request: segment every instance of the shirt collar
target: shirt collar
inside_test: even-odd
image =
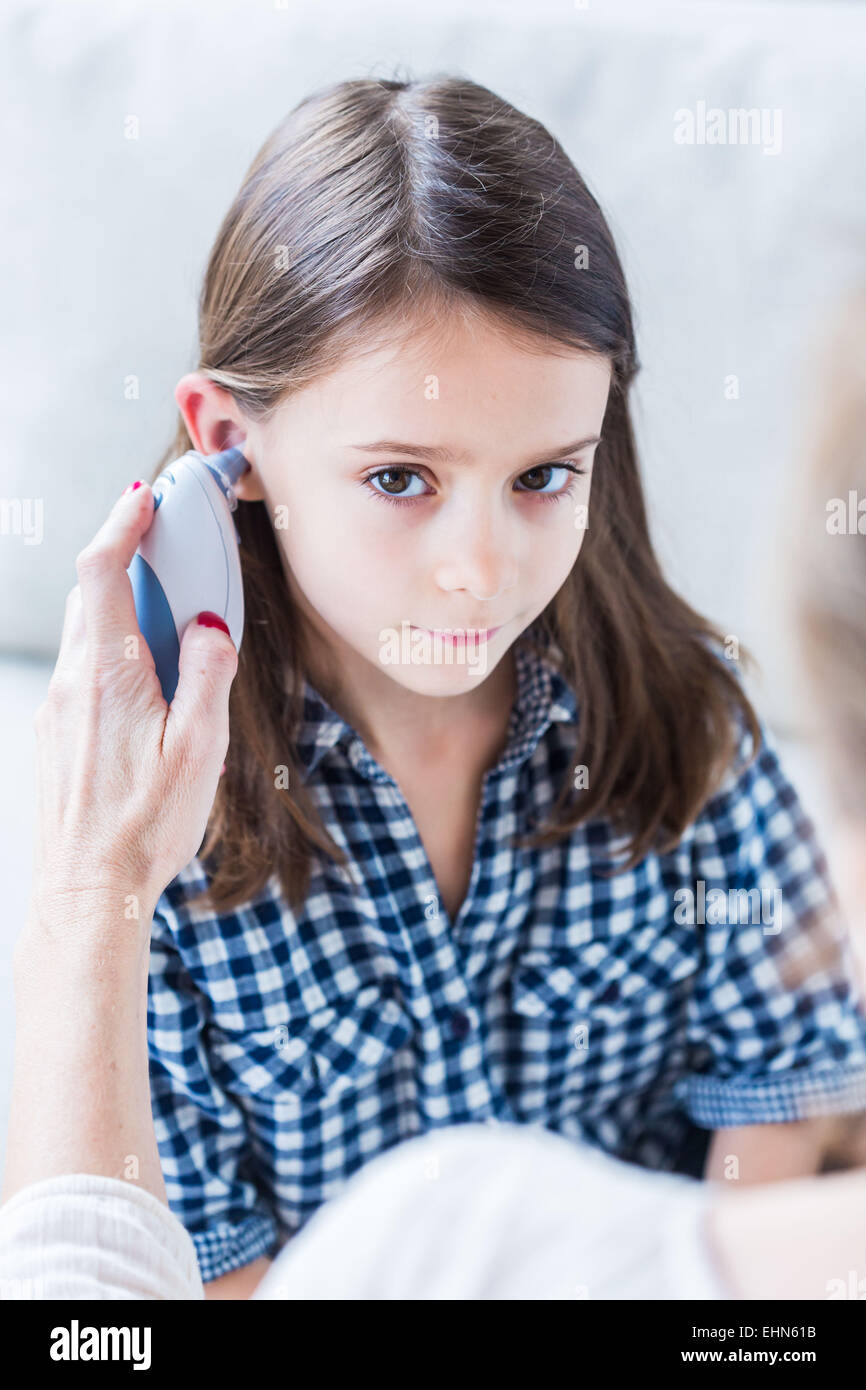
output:
[[[514,766],[529,756],[548,727],[553,722],[577,723],[579,706],[575,692],[559,670],[555,657],[540,655],[524,632],[515,644],[517,690],[509,721],[505,746],[496,765],[498,771]],[[335,711],[319,691],[305,677],[303,685],[303,711],[296,742],[297,756],[306,782],[325,754],[339,743],[345,746],[348,759],[358,771],[372,780],[391,781],[390,777],[368,751],[357,731]]]

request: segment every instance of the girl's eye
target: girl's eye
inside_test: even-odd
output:
[[[419,492],[410,493],[403,484],[404,479],[413,478],[423,485],[424,479],[414,470],[401,467],[376,470],[360,480],[372,495],[393,505],[404,505],[430,493]],[[546,501],[555,501],[572,493],[574,485],[572,481],[566,486],[553,490],[549,489],[550,474],[557,473],[583,476],[587,470],[570,463],[540,465],[528,470],[521,477],[533,480],[527,488],[519,488],[520,492],[534,493]],[[384,492],[372,485],[374,480],[381,481]]]
[[[401,498],[408,497],[411,501],[424,493],[418,493],[410,494],[399,484],[404,478],[413,477],[419,482],[423,483],[423,479],[416,473],[411,470],[403,468],[389,468],[366,475],[362,482],[371,484],[373,479],[383,480],[383,486],[388,490],[381,492],[376,488],[371,489],[374,496],[399,504]],[[391,489],[395,478],[398,484],[393,491]]]
[[[548,475],[558,471],[579,476],[583,476],[586,472],[586,468],[582,468],[570,463],[546,464],[537,466],[523,474],[523,478],[532,477],[537,479],[539,475]],[[531,484],[527,490],[541,496],[546,500],[554,501],[571,494],[575,483],[571,482],[566,486],[550,491],[547,484],[550,480],[548,476],[547,482],[542,481],[539,487]]]

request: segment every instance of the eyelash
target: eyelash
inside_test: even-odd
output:
[[[401,466],[374,470],[364,476],[360,481],[365,488],[368,494],[391,505],[406,507],[422,501],[425,495],[407,498],[396,495],[389,495],[369,486],[371,480],[385,474],[404,474],[417,477],[424,481],[422,476],[417,470]],[[534,493],[531,489],[521,490],[525,495],[534,496],[545,502],[555,502],[573,494],[575,483],[571,482],[568,486],[555,493]],[[531,472],[541,468],[565,468],[577,477],[584,476],[587,472],[587,468],[567,462],[539,465],[525,472]]]

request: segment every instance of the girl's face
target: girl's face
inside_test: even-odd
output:
[[[407,689],[426,695],[460,695],[478,684],[559,590],[576,561],[587,526],[592,464],[604,416],[611,374],[607,360],[576,351],[570,354],[527,350],[492,327],[460,320],[435,335],[382,346],[294,394],[262,425],[251,425],[246,440],[254,471],[238,484],[239,497],[266,500],[290,589],[312,626],[349,670],[359,656]],[[410,630],[470,630],[466,641],[435,643]]]

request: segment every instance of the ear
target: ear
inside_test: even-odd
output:
[[[203,373],[196,371],[185,374],[177,383],[174,394],[194,447],[201,453],[212,454],[235,446],[241,448],[250,465],[249,469],[233,486],[239,499],[247,501],[263,500],[264,494],[256,465],[257,446],[247,420],[236,404],[230,392],[214,383]]]

